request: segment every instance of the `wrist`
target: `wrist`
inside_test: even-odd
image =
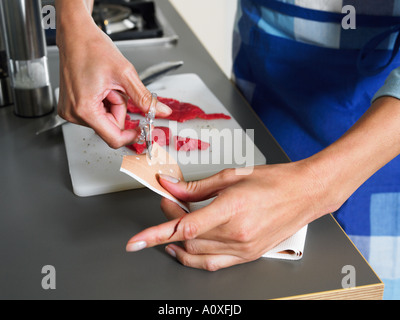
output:
[[[328,155],[321,152],[309,158],[299,161],[299,164],[307,178],[308,183],[306,187],[307,194],[314,206],[314,214],[313,219],[317,219],[326,214],[332,213],[338,210],[348,198],[351,194],[350,189],[345,187],[346,181],[341,181],[341,177],[338,166],[335,164],[333,159]]]

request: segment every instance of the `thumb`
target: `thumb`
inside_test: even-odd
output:
[[[226,169],[208,178],[202,180],[187,182],[178,180],[175,178],[165,175],[159,174],[159,183],[169,192],[178,199],[187,202],[196,202],[206,200],[210,198],[215,197],[223,190],[229,186],[238,182],[243,176],[236,175],[234,169]]]
[[[126,92],[133,102],[139,109],[145,113],[149,111],[152,101],[152,95],[149,91],[144,85],[140,79],[135,69],[132,66],[132,70],[125,72],[124,81],[124,88]],[[157,100],[156,107],[156,116],[164,118],[170,115],[172,111],[168,106]]]

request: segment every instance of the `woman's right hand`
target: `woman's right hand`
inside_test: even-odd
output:
[[[99,29],[92,19],[90,9],[85,6],[83,2],[57,0],[57,11],[62,13],[57,16],[57,43],[60,54],[60,92],[58,110],[60,116],[70,122],[90,127],[112,148],[117,148],[131,144],[137,140],[138,132],[134,130],[124,130],[127,100],[124,96],[130,97],[135,105],[146,113],[150,107],[152,99],[151,94],[140,80],[135,68],[122,54],[107,35]],[[171,109],[159,101],[156,106],[157,116],[166,117],[171,113]]]

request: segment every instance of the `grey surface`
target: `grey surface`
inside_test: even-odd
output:
[[[331,216],[326,216],[309,225],[304,258],[298,262],[264,259],[211,273],[182,266],[164,252],[163,246],[132,254],[125,253],[125,246],[130,237],[145,228],[166,221],[159,207],[160,197],[148,190],[142,189],[86,198],[80,198],[73,195],[62,134],[60,128],[37,137],[35,133],[48,118],[24,119],[14,116],[11,106],[0,110],[0,299],[269,299],[332,290],[341,289],[342,271],[343,265],[354,265],[357,273],[356,285],[360,286],[379,283],[379,280]],[[286,162],[287,158],[261,123],[254,115],[232,84],[226,78],[167,1],[157,1],[165,14],[180,37],[177,47],[156,47],[122,51],[140,70],[157,62],[171,60],[184,60],[186,65],[178,72],[193,72],[199,75],[244,128],[254,128],[256,143],[270,163]],[[41,270],[44,265],[53,265],[56,269],[56,289],[46,291],[41,288]],[[57,60],[54,54],[50,59],[51,74],[54,87],[58,85]]]

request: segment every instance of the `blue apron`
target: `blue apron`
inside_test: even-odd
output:
[[[289,16],[315,21],[340,23],[345,15],[308,9],[275,0],[251,0],[242,2],[241,9],[243,14],[239,22],[240,35],[244,39],[234,61],[234,73],[237,85],[250,100],[252,106],[293,162],[306,158],[320,151],[341,137],[365,112],[370,107],[372,97],[384,83],[390,72],[400,65],[398,54],[400,43],[399,35],[393,50],[380,50],[379,45],[389,37],[399,31],[400,17],[374,16],[357,15],[357,27],[384,27],[385,31],[374,36],[361,50],[334,49],[310,45],[281,37],[273,36],[257,26],[261,16],[261,6]],[[400,221],[400,156],[378,172],[356,191],[334,216],[367,259],[373,254],[371,236],[400,236],[400,223],[396,223],[394,229],[392,221]],[[378,219],[386,215],[388,221],[383,222]]]

